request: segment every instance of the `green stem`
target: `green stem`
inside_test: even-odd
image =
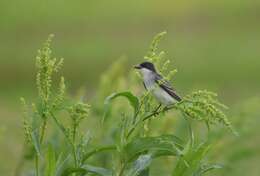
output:
[[[127,165],[125,162],[119,172],[119,175],[117,176],[123,176],[124,171]]]
[[[77,130],[77,125],[75,124],[73,124],[73,132],[72,130],[73,136],[73,143],[75,143]]]
[[[83,163],[90,157],[95,154],[101,152],[111,150],[116,150],[116,146],[112,145],[110,146],[108,146],[95,149],[89,152],[83,157],[82,162]]]
[[[43,124],[41,130],[40,139],[40,143],[42,143],[44,138],[46,126],[47,125],[47,121],[48,120],[44,119]]]
[[[195,146],[194,145],[195,140],[194,139],[194,135],[191,125],[191,123],[187,116],[184,114],[185,120],[187,121],[189,133],[189,137],[191,142],[191,147]]]
[[[137,117],[139,113],[140,112],[143,105],[144,101],[141,101],[140,105],[138,109],[134,115],[132,124],[134,125],[136,122]]]
[[[65,128],[58,120],[53,113],[50,113],[52,118],[53,118],[53,119],[55,123],[64,135],[67,140],[71,146],[73,151],[73,155],[75,167],[76,169],[78,165],[77,155],[76,152],[75,143],[75,139],[74,137],[73,142],[71,141],[66,133],[66,129]]]
[[[176,106],[174,105],[170,107],[166,107],[159,111],[155,111],[149,114],[142,118],[137,122],[135,124],[129,131],[126,136],[126,139],[128,139],[132,133],[133,133],[137,126],[140,122],[145,121],[149,119],[154,116],[159,115],[161,113],[168,111],[168,110],[176,108]]]
[[[73,149],[73,155],[75,168],[78,168],[78,163],[76,151],[75,145],[74,143],[72,147]]]
[[[53,113],[50,113],[52,118],[53,118],[54,121],[57,126],[63,134],[65,136],[67,143],[68,141],[70,145],[74,145],[73,144],[69,138],[66,132],[66,130],[64,126],[60,123]]]
[[[39,159],[38,154],[36,154],[35,159],[35,166],[36,176],[39,176]]]
[[[43,142],[44,137],[45,133],[45,128],[46,130],[47,121],[45,117],[43,123],[41,130],[40,137],[40,144],[44,143]],[[35,164],[36,176],[39,176],[40,175],[39,170],[39,158],[38,153],[36,153],[35,160]]]
[[[78,162],[76,150],[76,131],[77,127],[74,123],[73,128],[73,135],[72,144],[73,142],[72,147],[73,152],[74,164],[75,168],[78,168]],[[72,174],[76,176],[77,174],[76,173]]]
[[[149,119],[154,116],[158,115],[171,109],[173,109],[177,107],[174,105],[172,106],[163,108],[163,109],[159,111],[155,111],[150,114],[149,114],[142,119],[142,121],[145,121]]]

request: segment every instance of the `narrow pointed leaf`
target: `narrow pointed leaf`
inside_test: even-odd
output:
[[[74,173],[82,173],[80,174],[92,173],[98,176],[113,176],[113,175],[112,171],[101,167],[98,167],[90,165],[83,165],[82,167],[78,168],[69,168],[64,171],[61,176],[68,176],[73,174]]]
[[[111,170],[106,169],[101,167],[99,167],[88,165],[83,165],[85,166],[81,167],[87,171],[85,172],[94,173],[101,176],[111,176],[113,175]]]
[[[212,164],[204,166],[198,171],[199,172],[194,175],[195,176],[201,176],[206,173],[213,170],[218,169],[224,168],[222,167],[224,166],[217,164]]]
[[[110,105],[111,101],[117,98],[118,97],[124,97],[128,100],[130,104],[133,108],[134,109],[134,113],[137,113],[139,106],[139,99],[130,92],[120,92],[118,93],[114,93],[109,96],[105,99],[104,106],[104,113],[102,122],[103,121],[104,121],[108,115],[110,110]]]
[[[206,142],[204,143],[203,143],[198,146],[191,147],[191,145],[187,144],[188,148],[185,148],[185,152],[183,152],[184,156],[180,157],[173,171],[172,176],[189,176],[198,173],[198,172],[202,166],[202,161],[206,155],[210,148],[210,144]]]
[[[97,148],[91,151],[86,153],[82,158],[82,163],[83,163],[90,157],[98,153],[106,151],[116,150],[116,146],[112,145],[110,146],[108,146]]]
[[[51,176],[56,175],[56,161],[55,152],[52,146],[50,145],[49,144],[48,151],[46,158],[47,162],[45,173],[45,176]]]
[[[153,153],[153,157],[157,157],[165,155],[179,155],[181,154],[181,150],[183,147],[183,143],[180,139],[173,135],[160,135],[162,136],[152,137],[144,137],[135,139],[130,143],[126,145],[125,150],[125,151],[127,155],[130,160],[135,158],[139,154],[145,152],[149,152],[149,151]]]
[[[35,152],[36,150],[37,155],[40,155],[40,143],[39,139],[38,134],[35,129],[33,132],[32,130],[32,142]]]
[[[75,173],[83,173],[81,174],[86,173],[86,170],[83,168],[68,168],[66,169],[65,169],[61,175],[62,176],[67,176],[71,175]]]

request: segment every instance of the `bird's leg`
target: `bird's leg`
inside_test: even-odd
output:
[[[169,108],[169,106],[165,106],[162,111],[167,111]]]
[[[168,105],[163,108],[162,111],[166,112],[167,111],[171,109],[174,105],[175,104],[171,105]]]
[[[162,105],[163,104],[159,104],[154,111],[155,115],[158,115],[158,111]]]

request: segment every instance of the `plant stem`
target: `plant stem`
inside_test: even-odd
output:
[[[39,158],[37,153],[35,156],[35,166],[36,176],[39,176]]]
[[[78,167],[78,163],[76,151],[75,145],[74,143],[72,147],[73,153],[74,163],[76,169]]]
[[[176,106],[172,106],[170,107],[166,107],[159,111],[155,111],[150,114],[149,114],[142,119],[142,121],[145,121],[152,117],[160,114],[161,113],[168,111],[168,110],[176,108]]]
[[[40,146],[43,142],[44,136],[45,135],[45,131],[47,123],[47,121],[45,117],[43,123],[41,130],[40,139]],[[35,160],[35,164],[36,176],[39,176],[39,158],[38,153],[36,153]]]
[[[117,176],[123,176],[124,171],[127,165],[125,162],[119,172],[119,175]]]
[[[136,122],[137,117],[143,105],[144,101],[141,101],[140,105],[138,109],[134,115],[132,124],[134,125]]]
[[[194,138],[194,134],[192,129],[190,120],[187,118],[186,114],[182,114],[184,115],[184,119],[187,121],[189,133],[190,143],[191,141],[191,147],[195,146],[194,145],[194,140],[195,142]]]
[[[73,145],[73,144],[69,138],[69,137],[66,133],[66,129],[65,128],[58,120],[53,113],[50,113],[52,118],[53,118],[54,121],[57,126],[63,134],[65,137],[67,142],[71,145]]]
[[[83,157],[82,162],[83,163],[90,157],[95,154],[99,152],[110,150],[116,150],[116,146],[112,145],[111,146],[101,147],[93,150],[89,152]]]
[[[161,113],[168,111],[168,110],[176,108],[176,106],[174,105],[170,107],[166,107],[159,111],[155,111],[149,114],[142,118],[137,122],[136,123],[129,131],[126,136],[126,139],[130,138],[129,137],[134,131],[136,127],[140,122],[145,121],[149,119],[154,116],[159,115]]]
[[[48,120],[44,119],[43,124],[41,130],[40,139],[40,143],[42,143],[44,138],[46,126],[47,125],[47,121]]]
[[[74,143],[75,143],[76,135],[76,126],[73,126],[73,132],[72,130],[73,136],[73,140],[72,138],[73,142]]]

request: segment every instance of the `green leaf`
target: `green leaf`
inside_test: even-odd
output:
[[[183,144],[182,140],[177,137],[173,135],[160,135],[162,136],[152,137],[143,137],[134,139],[134,140],[126,145],[125,150],[128,160],[132,160],[140,154],[144,152],[148,152],[148,151],[152,152],[153,156],[153,157],[157,157],[165,155],[180,155],[183,148]]]
[[[56,175],[56,161],[55,152],[52,146],[50,145],[49,144],[48,151],[46,158],[47,163],[45,171],[45,176],[51,176]]]
[[[144,171],[148,168],[151,163],[152,159],[152,155],[151,154],[147,154],[145,155],[140,155],[137,160],[132,163],[130,167],[126,172],[124,175],[127,176],[142,176],[147,175],[147,172],[141,172]],[[141,173],[145,173],[141,175],[140,175]]]
[[[38,130],[33,130],[31,136],[32,134],[32,142],[35,152],[36,150],[37,155],[40,155],[40,146],[39,135],[37,131]]]
[[[86,173],[86,170],[82,168],[68,168],[66,169],[65,169],[61,175],[62,176],[68,176],[74,173]]]
[[[138,110],[139,106],[139,99],[130,92],[127,91],[125,92],[114,93],[107,97],[104,102],[104,110],[105,108],[103,118],[102,122],[103,121],[104,121],[108,115],[110,110],[110,105],[111,101],[117,98],[118,97],[123,97],[127,98],[127,99],[132,107],[134,108],[134,113],[136,114]]]
[[[88,165],[83,165],[85,166],[81,167],[87,171],[85,172],[94,173],[101,176],[111,176],[113,175],[112,171],[101,167],[99,167]]]
[[[105,151],[116,150],[116,146],[112,145],[110,146],[108,146],[97,148],[91,151],[86,153],[82,158],[82,163],[83,163],[90,157],[98,153],[104,152]]]
[[[78,168],[69,168],[64,171],[61,176],[68,176],[74,173],[80,173],[84,174],[89,173],[93,173],[100,176],[111,176],[113,175],[112,171],[101,167],[98,167],[90,165],[83,165],[82,167]]]
[[[222,167],[224,166],[217,164],[207,164],[209,165],[202,166],[196,174],[193,175],[196,176],[201,176],[206,173],[213,170],[218,169],[224,168]]]
[[[40,118],[39,117],[37,113],[33,112],[32,115],[32,119],[31,126],[32,124],[31,128],[32,126],[31,138],[33,147],[37,155],[38,155],[42,154],[40,152],[40,146],[41,148],[40,142],[40,138],[39,131],[40,127],[43,122],[44,121]]]
[[[188,143],[186,148],[184,149],[183,156],[180,157],[178,161],[174,170],[173,171],[172,176],[189,176],[194,174],[198,172],[198,171],[202,166],[202,161],[205,157],[210,148],[210,144],[206,142],[205,142],[196,147],[191,147],[190,143]]]
[[[141,172],[140,172],[138,176],[149,176],[150,171],[149,168],[150,167],[147,168]]]
[[[56,175],[61,175],[62,172],[64,168],[68,163],[71,156],[71,154],[67,152],[61,152],[57,158],[56,161]]]

